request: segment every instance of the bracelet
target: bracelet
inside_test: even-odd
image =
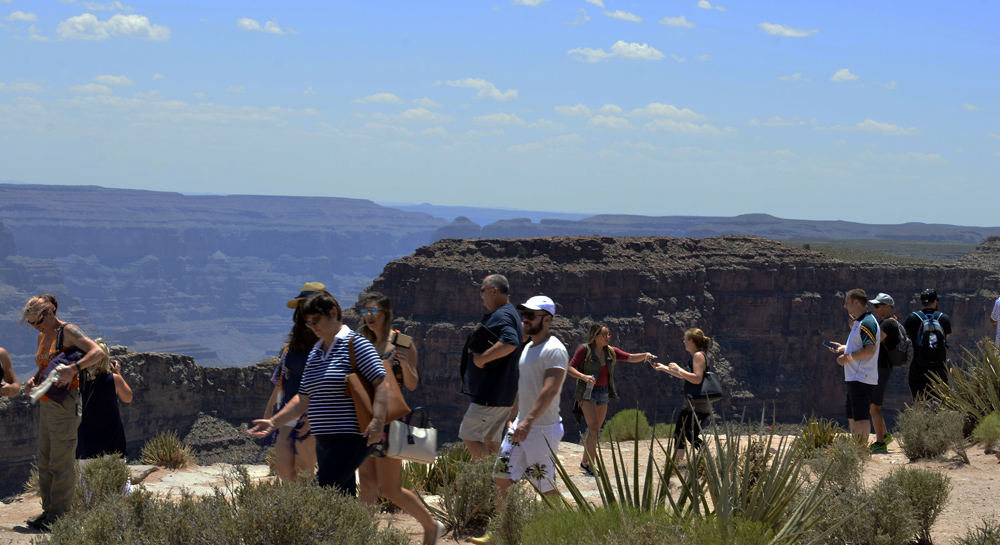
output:
[[[81,370],[80,366],[78,362],[74,362],[74,365],[76,368],[78,374]]]
[[[845,351],[845,355],[848,361],[852,361],[852,359],[850,353],[846,353]]]

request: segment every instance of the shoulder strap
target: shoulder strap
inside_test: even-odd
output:
[[[56,348],[56,352],[61,352],[63,348],[63,331],[67,324],[63,324],[63,325],[59,327],[57,331]]]
[[[354,344],[355,336],[352,332],[348,338],[348,345],[349,357],[352,367],[352,371],[357,374],[358,372],[358,368],[356,359],[355,354],[355,348]]]

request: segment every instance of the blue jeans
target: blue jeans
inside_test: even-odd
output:
[[[316,449],[318,464],[317,481],[320,486],[331,486],[353,497],[357,494],[355,473],[373,449],[367,445],[367,440],[364,436],[354,433],[316,434]]]

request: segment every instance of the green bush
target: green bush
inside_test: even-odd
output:
[[[1000,541],[1000,519],[994,517],[983,519],[981,524],[966,531],[965,536],[955,539],[952,545],[997,545]]]
[[[870,457],[870,452],[866,444],[860,447],[853,435],[839,435],[827,447],[813,450],[806,462],[815,475],[819,475],[826,471],[826,487],[835,493],[857,488],[860,483],[863,470],[866,463]]]
[[[657,438],[664,439],[672,437],[674,432],[675,424],[661,423],[656,423],[653,427],[653,433]]]
[[[80,472],[80,481],[76,493],[77,508],[92,509],[100,503],[110,498],[119,497],[126,493],[126,485],[130,482],[131,470],[125,461],[119,457],[110,455],[88,461],[82,468]]]
[[[804,423],[800,432],[796,440],[796,447],[801,449],[807,455],[816,449],[823,448],[831,445],[836,437],[845,432],[836,421],[823,418],[812,417]]]
[[[935,396],[941,399],[944,407],[955,410],[963,414],[968,413],[978,420],[994,412],[1000,412],[1000,352],[991,339],[983,339],[977,343],[977,348],[975,353],[965,349],[961,357],[962,363],[948,368],[946,381],[932,375],[931,386]]]
[[[158,434],[146,442],[142,449],[141,459],[144,463],[172,469],[186,468],[193,463],[193,457],[189,447],[182,444],[176,433],[172,431],[167,431]]]
[[[617,413],[605,423],[600,438],[602,442],[619,441],[627,441],[635,439],[649,440],[652,435],[652,430],[646,416],[643,412],[636,409],[627,409]],[[638,426],[636,423],[636,418],[638,418]]]
[[[891,494],[897,494],[906,500],[917,524],[918,530],[918,539],[923,543],[931,543],[930,530],[945,506],[951,489],[950,478],[943,474],[934,471],[912,468],[901,467],[894,470],[880,483],[884,490],[892,490]]]
[[[950,449],[954,449],[964,457],[963,416],[956,411],[942,409],[936,411],[931,403],[919,401],[912,407],[908,407],[897,417],[898,439],[903,452],[911,460],[940,458]]]
[[[23,485],[23,492],[29,492],[39,491],[39,471],[36,463],[32,461],[29,477]]]
[[[520,545],[524,543],[532,543],[522,541],[523,531],[536,512],[540,510],[542,506],[536,497],[535,489],[528,483],[524,481],[512,484],[508,489],[508,496],[503,503],[503,509],[496,516],[491,519],[489,527],[491,531],[498,535],[509,545]]]
[[[982,419],[978,422],[972,434],[974,439],[979,443],[983,444],[988,449],[995,446],[993,445],[1000,439],[1000,412],[993,412]]]
[[[856,488],[828,498],[831,515],[813,530],[817,533],[828,532],[827,537],[821,543],[832,545],[853,544],[878,545],[910,545],[919,528],[909,504],[904,497],[895,490],[885,490],[878,484],[870,488]]]
[[[424,503],[433,516],[444,523],[450,531],[461,533],[477,533],[484,530],[489,521],[497,512],[497,496],[492,471],[496,456],[489,456],[476,461],[454,462],[455,474],[452,478],[449,472],[442,472],[443,481],[437,491],[440,498],[440,506]]]
[[[439,488],[446,480],[454,481],[458,472],[459,463],[472,462],[472,457],[466,445],[461,442],[444,445],[438,452],[434,463],[427,464],[404,462],[401,477],[401,485],[405,488],[412,490],[419,490],[428,494],[438,494]]]
[[[90,510],[73,510],[54,523],[50,542],[54,545],[95,545],[109,543],[132,545],[275,543],[336,543],[340,545],[409,545],[409,538],[396,529],[379,530],[379,521],[372,512],[354,499],[331,489],[304,482],[286,483],[262,482],[253,484],[245,471],[238,471],[227,490],[216,489],[215,494],[201,498],[184,492],[179,498],[159,497],[140,486],[129,497],[111,496]]]

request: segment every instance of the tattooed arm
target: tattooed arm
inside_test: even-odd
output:
[[[71,346],[78,348],[86,354],[77,362],[77,365],[71,366],[63,374],[63,379],[59,384],[61,385],[70,383],[74,377],[80,371],[98,363],[105,355],[102,349],[92,340],[88,337],[76,325],[68,324],[63,331],[63,347],[67,348]]]

